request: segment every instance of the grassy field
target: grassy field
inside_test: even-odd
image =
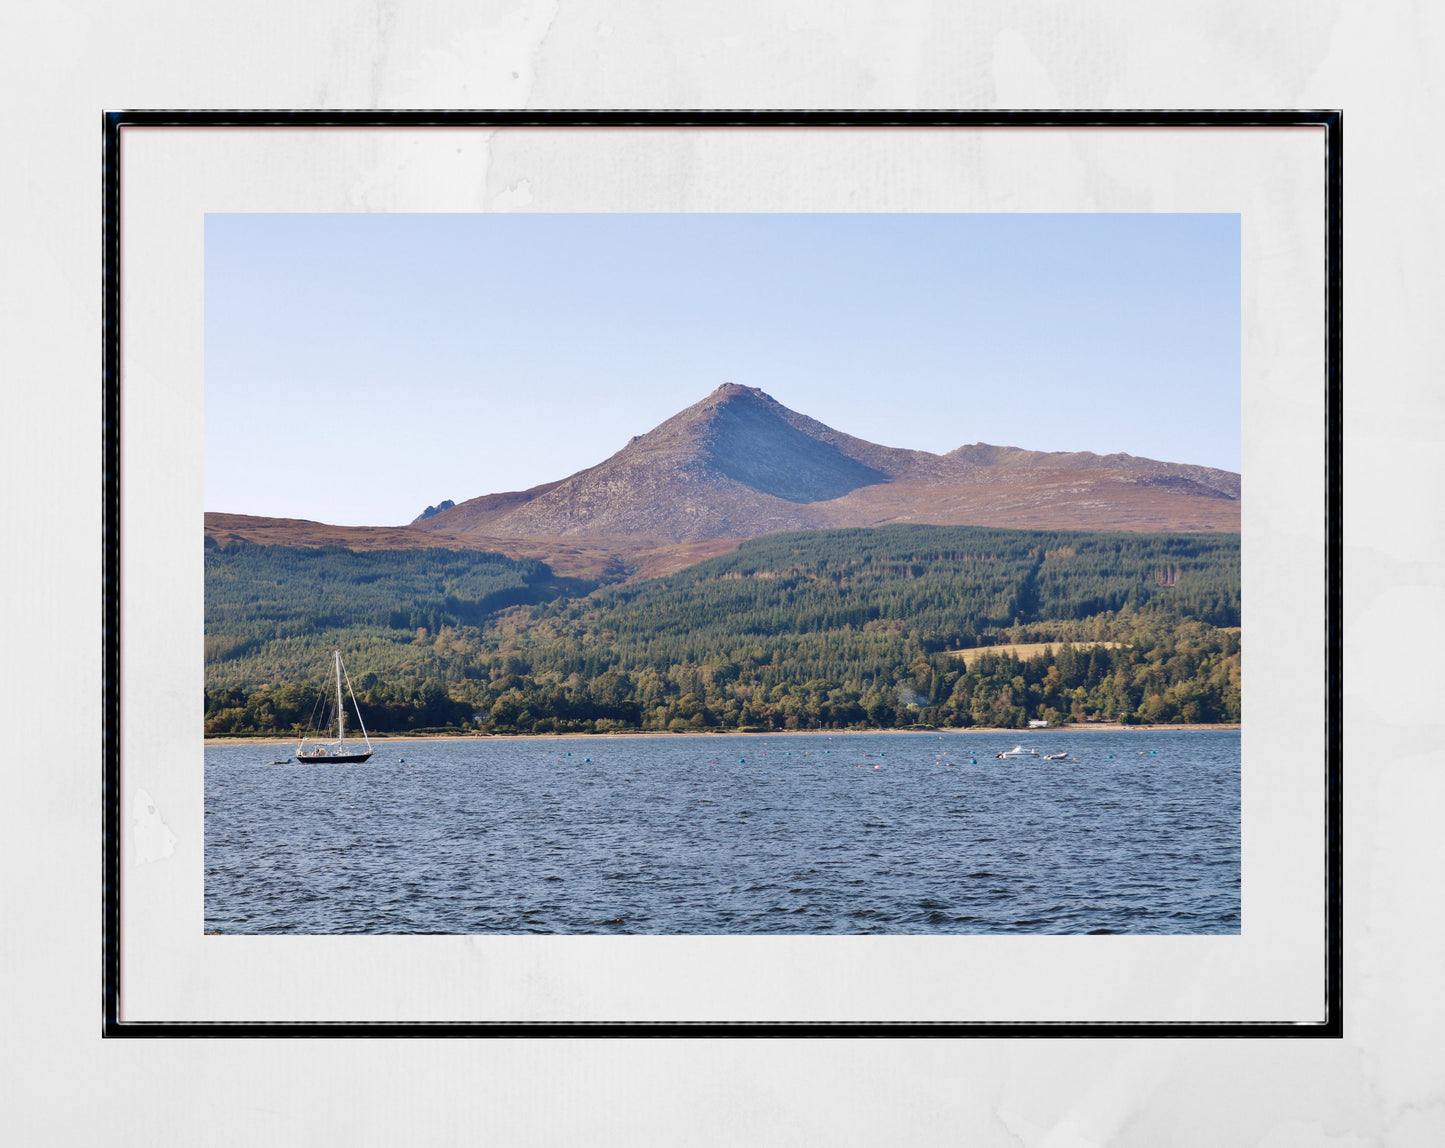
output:
[[[998,645],[954,651],[949,651],[950,655],[963,660],[967,668],[971,668],[985,654],[1010,655],[1022,660],[1034,657],[1049,649],[1057,650],[1068,644],[1077,650],[1088,650],[1096,647],[1111,648],[1119,648],[1121,643],[1110,641],[1095,641],[1091,642],[1063,642],[1029,643]]]

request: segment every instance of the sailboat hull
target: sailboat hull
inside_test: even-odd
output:
[[[314,754],[296,754],[297,762],[306,763],[337,764],[361,763],[368,760],[372,753],[367,751],[366,753],[341,755],[335,754],[318,755]]]

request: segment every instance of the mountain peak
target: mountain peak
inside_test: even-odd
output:
[[[796,415],[760,388],[725,382],[696,403],[684,409],[655,429],[660,430],[678,422],[691,422],[717,411],[753,409],[768,410],[784,415]]]
[[[759,388],[728,382],[628,443],[601,463],[531,490],[484,496],[419,521],[421,529],[485,533],[498,537],[626,537],[668,541],[749,537],[764,533],[829,526],[871,526],[889,522],[1028,526],[1070,529],[1238,529],[1238,475],[1124,456],[1042,452],[974,443],[942,455],[883,446],[847,434],[793,410]]]
[[[777,402],[759,388],[745,386],[727,381],[714,390],[709,398],[736,398],[751,397],[758,398],[772,402]]]

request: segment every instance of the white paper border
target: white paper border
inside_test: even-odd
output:
[[[122,129],[122,587],[123,1020],[670,1021],[1320,1021],[1324,1005],[1324,176],[1323,129],[837,129],[129,129]],[[197,696],[201,673],[202,236],[206,211],[487,211],[511,206],[536,211],[1230,211],[1242,215],[1245,694],[1243,935],[1236,937],[690,938],[608,937],[203,937],[202,932],[202,770]]]

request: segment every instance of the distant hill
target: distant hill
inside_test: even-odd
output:
[[[726,383],[710,395],[641,436],[598,465],[529,490],[481,496],[416,521],[417,529],[461,536],[474,533],[498,537],[644,537],[658,543],[757,536],[784,530],[869,526],[900,522],[1056,529],[1238,531],[1240,480],[1233,472],[1133,457],[1126,454],[1048,453],[984,444],[965,445],[945,455],[882,446],[842,433],[786,407],[758,389]]]

